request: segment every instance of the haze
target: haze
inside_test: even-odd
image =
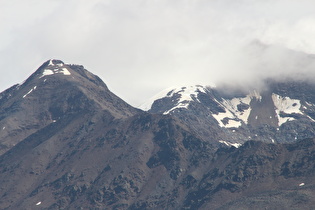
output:
[[[224,83],[239,84],[254,84],[268,77],[313,77],[315,64],[313,56],[308,55],[315,53],[315,2],[311,0],[277,0],[271,1],[245,0],[146,0],[38,0],[0,0],[0,87],[1,91],[16,83],[21,83],[45,61],[51,58],[60,59],[67,63],[83,64],[88,70],[101,77],[113,92],[136,107],[161,90],[175,85]]]

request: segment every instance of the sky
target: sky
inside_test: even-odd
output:
[[[266,77],[292,77],[315,74],[315,61],[311,54],[315,54],[315,0],[309,0],[0,0],[0,91],[23,81],[44,62],[49,59],[59,59],[67,63],[84,65],[86,69],[97,75],[106,83],[110,90],[134,106],[138,106],[156,93],[171,86],[190,85],[194,84],[209,85],[224,83],[233,84],[256,84]]]

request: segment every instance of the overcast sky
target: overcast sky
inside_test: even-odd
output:
[[[67,63],[82,64],[91,72],[101,77],[113,92],[136,107],[156,93],[170,86],[189,84],[216,84],[221,82],[238,83],[246,83],[270,76],[293,75],[298,72],[303,73],[315,73],[315,63],[305,54],[315,54],[315,0],[310,0],[0,0],[0,87],[1,91],[16,83],[22,82],[45,61],[51,58],[60,59]]]

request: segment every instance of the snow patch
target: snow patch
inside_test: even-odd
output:
[[[273,93],[272,95],[272,99],[276,108],[276,111],[275,109],[278,119],[278,126],[280,126],[284,123],[295,120],[295,118],[291,117],[281,117],[280,114],[282,112],[286,114],[292,114],[294,113],[303,115],[302,111],[300,110],[301,106],[300,100],[294,99],[292,99],[288,97],[283,97],[279,95]]]
[[[248,123],[248,118],[250,114],[251,110],[250,103],[253,97],[250,95],[245,96],[247,97],[241,98],[234,98],[230,100],[223,99],[221,103],[216,100],[217,103],[221,105],[225,109],[225,113],[220,113],[211,115],[218,121],[220,127],[224,127],[228,128],[235,127],[240,127],[242,124],[242,122],[246,124]],[[242,104],[248,105],[248,109],[239,111],[238,106]],[[229,123],[225,124],[221,121],[225,119],[229,121],[227,122]]]
[[[37,204],[36,202],[36,206],[40,205],[41,203],[42,202],[38,202]]]
[[[33,87],[29,92],[24,95],[23,94],[23,98],[24,98],[28,95],[33,91]]]
[[[302,183],[298,185],[300,186],[300,187],[305,185],[305,183]]]
[[[49,69],[45,69],[41,77],[49,75],[53,75],[55,73],[53,71]]]
[[[250,105],[251,100],[251,96],[249,95],[244,98],[235,98],[230,101],[226,100],[224,101],[224,105],[231,111],[234,113],[237,118],[241,120],[246,124],[248,123],[248,118],[250,114],[251,110]],[[249,108],[247,110],[239,111],[238,109],[238,105],[242,105],[240,104],[245,104],[249,106]]]
[[[219,142],[228,146],[233,146],[237,148],[238,148],[243,144],[239,143],[233,143],[221,140]]]
[[[3,130],[7,127],[3,127],[2,130]]]
[[[217,115],[215,114],[212,115],[216,120],[219,124],[220,127],[231,128],[237,128],[241,126],[242,125],[241,121],[237,121],[234,116],[233,113],[226,109],[225,111],[227,112],[223,113],[218,113]],[[224,120],[227,120],[227,124],[223,123]]]
[[[305,102],[309,107],[314,106],[313,104],[306,102]]]
[[[39,78],[41,78],[45,76],[57,74],[71,75],[70,71],[66,68],[55,68],[53,69],[44,69],[44,70],[42,74]],[[45,79],[44,82],[46,81]]]
[[[67,70],[69,69],[63,68],[61,69],[61,73],[63,73],[65,75],[71,75],[71,73]]]
[[[315,122],[315,120],[314,119],[307,115],[306,115],[311,121]]]
[[[36,90],[37,86],[34,86],[29,92],[24,95],[23,94],[23,98],[24,98],[28,95],[34,90]]]
[[[173,111],[174,110],[180,108],[186,108],[187,109],[189,105],[188,101],[185,105],[185,103],[181,103],[169,110],[164,112],[163,114],[166,115]]]

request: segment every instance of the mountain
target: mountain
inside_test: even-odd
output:
[[[139,111],[129,105],[108,90],[108,89],[101,79],[87,71],[82,66],[65,64],[61,61],[57,60],[50,60],[46,62],[22,84],[13,86],[0,94],[0,131],[1,136],[0,145],[0,154],[6,152],[28,136],[48,126],[61,120],[70,118],[74,116],[88,112],[107,111],[109,116],[116,118],[125,118],[139,112]]]
[[[237,89],[232,86],[216,87],[210,87],[197,85],[177,88],[171,88],[161,92],[140,107],[142,109],[147,110],[151,113],[169,114],[181,120],[181,122],[200,134],[202,138],[214,144],[222,144],[238,146],[249,140],[256,140],[273,143],[295,142],[299,139],[311,138],[315,136],[314,124],[315,120],[315,85],[311,83],[303,81],[281,81],[267,80],[264,88],[258,89]]]
[[[210,144],[201,140],[185,126],[170,116],[152,115],[132,107],[109,91],[105,84],[96,76],[86,70],[83,66],[66,64],[58,60],[50,60],[45,63],[21,85],[16,85],[1,93],[0,124],[4,127],[0,134],[0,140],[2,147],[2,153],[0,157],[0,209],[28,209],[41,208],[54,209],[86,207],[90,208],[95,207],[101,208],[122,206],[121,208],[134,204],[138,198],[165,196],[162,188],[158,190],[153,187],[163,183],[170,186],[169,191],[181,174],[183,169],[198,163],[201,156],[208,157],[213,149]]]
[[[218,89],[199,86],[185,94],[186,88],[166,93],[167,97],[155,101],[149,112],[142,111],[129,105],[110,91],[100,79],[79,65],[70,65],[58,60],[48,60],[22,84],[14,86],[0,94],[0,124],[3,129],[0,132],[1,152],[0,157],[0,209],[239,209],[311,209],[315,207],[314,187],[315,138],[299,139],[289,144],[266,143],[269,140],[256,141],[248,140],[234,146],[226,139],[226,145],[214,140],[219,136],[235,136],[236,140],[252,129],[257,129],[262,125],[256,122],[252,126],[251,114],[264,115],[255,110],[256,104],[265,102],[264,95],[253,92],[248,96],[241,94],[234,94],[232,98]],[[295,112],[300,105],[296,100],[298,95],[301,106],[301,113],[288,115],[279,112],[279,116],[291,120],[280,125],[278,120],[268,118],[276,130],[282,130],[284,125],[294,122],[298,124],[303,120],[310,122],[312,115],[312,96],[306,86],[301,86],[300,94],[287,93],[283,85],[273,86],[279,92],[272,92],[287,99]],[[231,102],[236,95],[241,100],[237,104],[239,115],[223,119],[220,125],[221,113],[227,115],[227,101]],[[208,110],[209,118],[202,118],[203,110]],[[185,111],[187,115],[174,115]],[[242,124],[237,128],[229,126]]]

